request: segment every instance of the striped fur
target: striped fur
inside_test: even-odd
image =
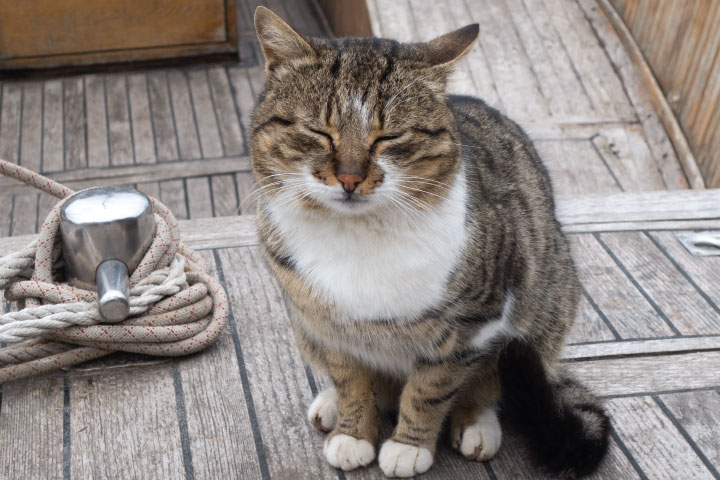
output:
[[[266,9],[258,8],[255,25],[267,59],[267,87],[252,118],[251,151],[254,172],[260,186],[257,223],[267,259],[288,300],[295,337],[305,359],[328,373],[335,388],[311,406],[310,420],[322,430],[330,429],[324,452],[333,466],[349,469],[366,464],[378,445],[377,407],[383,405],[398,409],[398,423],[390,440],[380,449],[379,464],[386,474],[401,477],[429,469],[443,422],[449,416],[451,443],[472,460],[485,460],[497,451],[501,436],[495,411],[501,399],[500,354],[509,341],[520,341],[538,355],[534,358],[548,385],[562,385],[563,375],[556,366],[562,342],[575,316],[580,290],[568,247],[555,218],[549,177],[529,139],[517,125],[478,99],[445,95],[445,84],[453,62],[469,50],[478,36],[477,26],[469,26],[423,44],[405,44],[376,38],[327,40],[303,37]],[[362,178],[351,194],[343,188],[338,172],[352,172]],[[607,434],[604,422],[590,417],[592,435]],[[561,465],[562,475],[591,472],[592,468]],[[598,405],[592,415],[606,419]]]

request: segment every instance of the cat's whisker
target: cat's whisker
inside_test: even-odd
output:
[[[452,185],[432,179],[426,177],[409,175],[398,175],[398,180],[413,180],[420,181],[420,180],[448,188],[452,188]]]
[[[440,195],[418,188],[411,187],[406,185],[402,185],[401,188],[405,188],[409,190],[426,194],[431,195],[438,198],[442,200],[447,200],[447,197],[445,196]]]

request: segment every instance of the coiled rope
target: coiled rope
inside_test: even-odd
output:
[[[130,278],[130,316],[120,323],[104,324],[98,310],[96,292],[73,287],[55,280],[55,274],[63,264],[58,233],[61,206],[74,191],[41,175],[0,159],[0,174],[14,179],[61,199],[53,208],[43,223],[38,238],[22,250],[0,258],[0,289],[5,289],[5,299],[16,303],[18,311],[0,315],[0,342],[7,346],[0,349],[0,384],[70,366],[119,351],[165,356],[182,356],[204,349],[216,340],[228,321],[228,302],[222,285],[209,274],[209,268],[202,257],[180,241],[178,224],[172,212],[157,199],[151,198],[156,227],[153,242]]]

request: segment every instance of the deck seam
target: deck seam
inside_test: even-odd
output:
[[[720,474],[718,471],[709,460],[704,453],[698,446],[694,440],[680,423],[667,406],[656,394],[651,397],[660,408],[683,437],[713,476],[717,479],[720,479]]]
[[[233,310],[232,301],[228,305],[228,318],[231,336],[232,337],[241,378],[241,382],[254,442],[260,470],[263,480],[270,480],[270,475],[267,460],[264,450],[262,436],[260,430],[249,380],[241,344],[239,338]],[[217,249],[213,249],[212,251],[217,270],[217,274],[220,282],[225,292],[229,297],[223,267]]]
[[[177,359],[172,365],[173,379],[176,401],[176,409],[178,420],[179,433],[181,438],[181,444],[184,470],[186,480],[194,480],[195,476],[189,434],[183,387]]]
[[[581,285],[582,294],[590,304],[595,311],[614,336],[616,341],[621,340],[622,338],[607,317],[587,291],[585,287]]]
[[[109,113],[107,95],[107,75],[102,75],[103,83],[103,87],[104,111],[106,123],[106,139],[108,155],[108,167],[113,167],[113,154],[112,149],[110,143],[111,132],[110,130]]]
[[[211,103],[220,141],[220,145],[224,156],[228,156],[226,145],[226,140],[224,137],[223,131],[217,110],[217,106],[213,89],[209,76],[209,71],[206,67],[204,70],[205,74],[205,78],[207,85]]]
[[[147,95],[150,124],[152,131],[155,158],[156,164],[162,163],[159,157],[157,142],[157,137],[155,133],[155,120],[154,113],[152,105],[152,98],[150,94],[149,77],[147,74],[144,74],[146,94]]]
[[[626,192],[626,190],[621,183],[613,170],[608,163],[604,155],[601,153],[596,144],[593,140],[601,135],[597,133],[593,135],[588,139],[590,144],[612,177],[618,187],[622,192]]]
[[[179,136],[177,126],[176,117],[174,109],[173,99],[169,81],[168,70],[165,70],[164,73],[165,80],[165,84],[168,96],[168,101],[170,108],[172,120],[173,130],[174,134],[178,160],[182,159],[182,154],[180,149],[179,140]]]
[[[233,102],[233,104],[238,123],[243,142],[243,155],[249,155],[249,139],[243,123],[242,114],[240,110],[237,98],[237,91],[229,73],[227,65],[223,67],[223,68]],[[247,79],[249,86],[249,79]]]
[[[133,161],[133,165],[138,165],[136,154],[135,139],[133,122],[132,115],[132,110],[130,102],[130,92],[127,73],[124,73],[123,77],[126,97],[126,106],[127,110],[131,144],[132,150]]]
[[[65,78],[60,81],[61,85],[61,117],[60,115],[62,126],[62,160],[63,166],[62,170],[65,171],[69,169],[67,169],[66,134],[65,109]]]
[[[25,84],[23,84],[21,88],[21,94],[19,114],[18,133],[17,158],[17,164],[22,166],[22,153],[21,149],[22,145],[23,129],[24,105],[25,89]]]
[[[189,74],[189,70],[185,69],[182,72],[188,91],[188,95],[192,112],[193,119],[193,123],[195,128],[195,132],[197,137],[198,148],[200,153],[201,158],[205,159],[205,154],[203,150],[203,146],[200,133],[196,110],[194,96],[192,86],[190,82]]]
[[[646,229],[642,231],[665,256],[681,274],[695,289],[718,314],[720,314],[720,309],[718,306],[709,296],[692,278],[682,267],[669,253],[664,246],[659,243]]]
[[[634,277],[632,275],[612,251],[607,244],[603,241],[598,233],[594,233],[593,235],[611,258],[646,300],[660,316],[661,318],[668,326],[679,337],[683,336],[676,326],[672,323],[665,313],[650,296]]]
[[[616,443],[622,452],[626,457],[630,463],[642,480],[649,480],[647,476],[637,461],[632,455],[622,439],[620,437],[613,426],[611,424],[610,431],[610,436]]]
[[[62,431],[63,447],[62,461],[63,465],[63,480],[70,480],[71,476],[71,434],[70,429],[71,425],[70,410],[71,406],[70,399],[70,385],[67,376],[63,378],[63,427]]]

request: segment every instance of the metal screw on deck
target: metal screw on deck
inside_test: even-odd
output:
[[[131,189],[116,187],[98,187],[79,192],[68,199],[62,207],[60,228],[62,240],[63,256],[66,264],[68,281],[70,285],[90,290],[97,290],[99,311],[102,317],[110,323],[125,320],[129,312],[129,275],[137,266],[153,240],[155,225],[150,199],[144,194]]]

